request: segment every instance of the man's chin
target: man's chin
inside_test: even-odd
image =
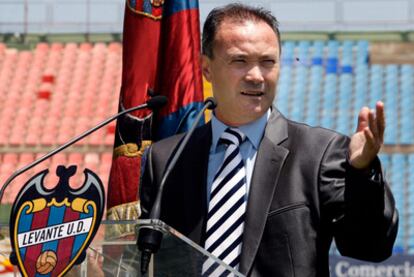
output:
[[[245,125],[253,122],[257,120],[263,116],[266,113],[267,109],[266,110],[260,109],[255,109],[247,113],[245,111],[245,116],[243,116],[241,120],[242,122],[243,123],[239,125]]]

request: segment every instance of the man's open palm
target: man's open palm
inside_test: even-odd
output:
[[[349,148],[349,161],[354,168],[361,169],[366,169],[374,159],[378,153],[383,143],[385,125],[384,104],[380,101],[376,103],[376,111],[370,109],[366,107],[363,107],[360,112],[358,118],[358,124],[356,132],[351,138],[351,142]]]

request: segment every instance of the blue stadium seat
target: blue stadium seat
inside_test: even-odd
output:
[[[295,60],[294,54],[295,46],[295,42],[291,41],[287,41],[282,44],[282,66],[291,65],[294,63],[294,58]]]
[[[328,53],[327,57],[330,58],[338,58],[338,56],[339,42],[335,40],[331,40],[329,41],[328,42]]]
[[[291,108],[289,116],[292,120],[299,121],[303,121],[305,105],[305,98],[306,100],[305,92],[307,84],[308,75],[308,71],[307,66],[299,65],[294,68],[296,68],[296,72],[294,88],[291,98]]]
[[[413,109],[414,93],[414,70],[412,65],[401,65],[400,84],[400,91],[401,93],[399,98],[400,114],[400,127],[399,144],[414,144],[414,107]]]
[[[368,103],[368,87],[369,81],[368,83],[369,70],[368,66],[364,64],[365,65],[357,65],[355,69],[355,85],[353,106],[351,110],[351,113],[353,117],[351,130],[356,130],[357,120],[356,120],[360,109]]]
[[[320,106],[322,90],[322,86],[324,81],[323,76],[324,71],[322,65],[313,65],[310,70],[310,83],[309,88],[307,105],[305,118],[305,122],[313,126],[319,125]]]
[[[405,157],[403,154],[397,153],[392,155],[391,156],[391,170],[392,174],[390,179],[392,188],[399,191],[403,191],[404,181],[404,176],[406,167],[405,166]]]
[[[277,93],[274,101],[274,105],[285,115],[289,114],[288,113],[289,100],[289,96],[292,85],[292,66],[286,65],[282,65],[281,70],[278,87]]]
[[[406,252],[404,245],[401,245],[395,244],[393,250],[393,254],[402,254]]]
[[[368,103],[370,107],[374,107],[377,100],[383,99],[383,86],[384,78],[383,67],[380,65],[372,65],[371,68],[370,84],[369,91],[369,103]]]
[[[409,177],[410,184],[414,183],[414,153],[412,153],[408,155],[408,169]],[[414,192],[414,186],[409,186],[409,188],[413,189]],[[414,209],[413,212],[414,214]]]
[[[350,122],[350,118],[349,118],[351,106],[352,96],[352,91],[353,91],[352,87],[353,79],[352,75],[348,74],[341,74],[339,82],[339,96],[337,112],[336,117],[336,130],[344,134],[350,134],[350,128],[351,130]]]
[[[334,116],[336,108],[336,100],[337,82],[337,78],[336,74],[327,74],[325,77],[325,83],[323,89],[322,107],[321,112],[321,125],[326,128],[334,128]]]
[[[310,53],[309,55],[310,42],[308,41],[303,40],[299,42],[298,49],[298,53],[296,58],[298,58],[301,65],[310,65]]]
[[[344,67],[347,66],[351,66],[352,69],[353,61],[353,42],[348,40],[347,40],[342,43],[342,54],[341,58],[342,72],[344,71]],[[353,72],[348,72],[351,73]]]
[[[357,42],[357,47],[356,64],[359,65],[367,65],[368,63],[369,55],[368,51],[369,49],[369,42],[365,40],[361,40]]]
[[[321,63],[324,55],[324,42],[322,41],[314,41],[312,47],[313,45],[313,49],[312,58],[314,59],[320,59]],[[318,62],[316,65],[321,65],[323,64]],[[315,65],[315,63],[312,64]],[[320,60],[316,60],[318,61]]]

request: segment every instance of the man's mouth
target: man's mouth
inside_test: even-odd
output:
[[[242,91],[241,93],[242,95],[251,96],[255,96],[255,97],[264,95],[265,94],[261,91]]]

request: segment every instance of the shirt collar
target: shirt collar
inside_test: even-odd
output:
[[[270,108],[264,115],[255,121],[248,124],[237,127],[246,135],[247,138],[253,146],[255,150],[257,150],[264,133],[266,125],[271,113]],[[220,137],[225,130],[229,127],[220,121],[213,113],[211,121],[212,127],[212,138],[211,153],[216,153],[217,144]]]

